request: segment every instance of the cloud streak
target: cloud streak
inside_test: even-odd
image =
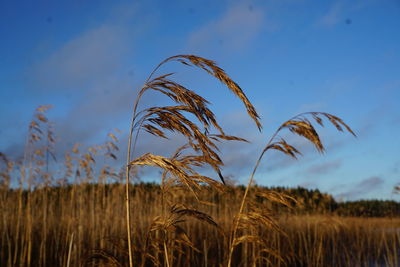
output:
[[[215,20],[207,23],[191,34],[188,40],[188,46],[193,48],[200,49],[207,46],[211,43],[217,42],[227,48],[234,51],[241,49],[251,42],[261,30],[265,21],[263,11],[260,9],[255,9],[243,2],[228,8],[222,16]]]
[[[320,26],[331,27],[343,21],[343,16],[344,8],[342,3],[340,2],[335,2],[330,8],[327,13],[320,18],[316,24]]]
[[[340,160],[333,160],[333,161],[321,163],[322,164],[316,164],[308,168],[304,173],[306,175],[324,175],[332,172],[336,170],[342,166],[342,161]]]
[[[49,111],[50,120],[55,120],[55,130],[57,137],[57,150],[61,152],[71,149],[72,145],[78,142],[91,144],[103,139],[104,132],[118,126],[122,120],[129,115],[134,95],[134,78],[128,74],[128,67],[124,61],[127,56],[132,54],[133,41],[132,37],[127,37],[128,29],[126,25],[113,23],[104,23],[97,27],[87,30],[67,41],[41,61],[31,66],[28,70],[28,93],[32,94],[42,103],[56,103],[54,110]],[[3,150],[18,157],[23,151],[23,139],[5,146]],[[55,116],[53,114],[59,111],[62,113]],[[14,127],[12,131],[19,131]]]
[[[126,30],[123,27],[111,25],[103,25],[97,28],[92,29],[69,41],[48,57],[38,64],[33,67],[31,78],[36,86],[42,90],[47,91],[72,90],[84,90],[89,86],[97,83],[99,78],[108,76],[119,68],[121,60],[128,50],[128,42]]]
[[[370,177],[365,179],[361,181],[354,186],[349,190],[339,194],[335,197],[338,199],[345,199],[345,200],[358,198],[366,194],[376,190],[382,187],[384,183],[384,179],[382,177],[376,176],[372,176]]]

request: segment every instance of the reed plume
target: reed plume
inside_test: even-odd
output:
[[[325,149],[315,128],[308,117],[314,119],[316,123],[323,127],[324,125],[323,118],[327,119],[335,126],[338,131],[342,131],[346,130],[351,134],[356,137],[355,133],[352,130],[342,119],[331,114],[323,112],[304,112],[293,117],[285,122],[277,129],[263,149],[257,161],[249,179],[249,181],[242,199],[240,208],[234,222],[229,247],[229,255],[227,267],[230,267],[234,248],[239,243],[238,240],[247,240],[246,235],[236,236],[239,228],[251,225],[255,223],[262,224],[267,226],[269,225],[279,231],[279,227],[276,223],[273,217],[258,208],[256,212],[253,205],[249,202],[247,212],[245,208],[247,197],[250,188],[254,180],[254,176],[265,153],[270,150],[277,150],[295,159],[302,153],[297,148],[290,144],[283,138],[279,137],[279,133],[284,130],[288,130],[294,134],[302,137],[308,140],[315,147],[318,152],[323,153]],[[273,193],[275,194],[262,195],[271,201],[274,202],[280,203],[286,206],[290,206],[288,200],[294,200],[290,196]]]

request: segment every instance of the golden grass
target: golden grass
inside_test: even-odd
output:
[[[37,189],[31,193],[15,191],[1,191],[0,240],[0,266],[67,266],[68,257],[71,266],[126,266],[130,263],[128,259],[124,215],[124,185],[97,185],[83,184],[66,187]],[[232,256],[232,266],[374,266],[378,263],[384,266],[398,266],[400,259],[400,218],[362,218],[340,217],[332,215],[293,215],[289,213],[274,215],[281,232],[272,230],[270,226],[252,234],[241,235],[246,229],[239,228],[240,238],[236,239],[236,248]],[[135,266],[164,266],[166,258],[164,250],[165,243],[170,266],[225,266],[229,255],[229,233],[232,228],[232,220],[238,209],[244,192],[243,188],[230,188],[227,192],[203,191],[198,196],[207,201],[219,204],[213,206],[197,203],[193,195],[186,193],[184,189],[176,189],[173,202],[189,203],[185,206],[176,206],[171,210],[164,210],[165,216],[161,216],[162,191],[160,187],[144,184],[131,187],[131,205],[135,208],[132,213],[135,223],[135,230],[132,234]],[[259,202],[258,207],[268,206],[267,202],[261,205],[255,194],[249,194],[249,202]],[[19,216],[18,203],[21,196],[21,213],[25,216]],[[270,191],[259,189],[261,193],[271,194]],[[28,247],[30,242],[30,255],[28,258]],[[32,202],[28,211],[28,201]]]

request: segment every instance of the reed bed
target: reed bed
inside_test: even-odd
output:
[[[31,192],[11,190],[1,192],[2,207],[0,226],[0,266],[69,266],[89,266],[128,266],[127,244],[125,228],[124,184],[107,185],[89,184],[81,184],[51,188],[41,188]],[[264,243],[242,243],[235,249],[232,259],[232,266],[398,266],[400,258],[400,218],[369,218],[339,217],[331,214],[321,215],[295,215],[288,211],[275,215],[282,232],[264,229],[259,232]],[[168,240],[169,264],[173,266],[225,266],[229,252],[228,234],[232,227],[232,218],[239,207],[244,191],[243,187],[234,187],[222,193],[206,190],[200,195],[203,199],[217,204],[213,206],[197,203],[194,197],[181,188],[176,190],[173,200],[180,203],[192,203],[191,209],[200,209],[214,218],[218,226],[186,216],[181,217],[181,233],[174,232],[171,237],[181,234],[182,243]],[[136,230],[133,234],[135,266],[166,266],[164,251],[162,231],[148,232],[154,225],[154,218],[167,211],[160,210],[163,199],[160,185],[140,184],[131,187],[131,205],[136,208],[132,214]],[[249,201],[258,201],[251,193]],[[22,201],[21,207],[15,204]],[[28,200],[31,204],[28,211]],[[259,205],[270,205],[266,202]]]

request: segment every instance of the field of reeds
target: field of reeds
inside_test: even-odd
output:
[[[30,193],[16,190],[1,192],[0,251],[0,266],[124,266],[128,265],[124,199],[124,184],[82,184],[61,187],[37,189]],[[400,266],[400,217],[389,218],[341,217],[333,213],[319,214],[296,213],[288,210],[277,214],[275,218],[280,230],[272,227],[258,230],[259,240],[249,243],[243,242],[236,247],[233,255],[232,266]],[[164,241],[168,249],[169,266],[225,266],[227,262],[229,243],[229,232],[244,192],[244,187],[231,187],[223,193],[217,193],[207,190],[202,193],[201,198],[216,205],[200,204],[183,190],[177,188],[173,197],[175,201],[203,211],[216,221],[218,228],[200,214],[184,214],[184,206],[177,206],[175,214],[165,210],[161,210],[163,199],[160,186],[151,184],[139,184],[131,188],[132,217],[135,230],[132,235],[134,252],[133,257],[135,266],[166,266]],[[174,220],[179,220],[178,229],[160,229],[161,224],[172,224]],[[250,200],[268,208],[272,203],[251,197]],[[168,215],[165,221],[160,217],[163,213]]]
[[[205,71],[225,85],[243,104],[247,113],[261,132],[262,127],[257,111],[240,87],[214,61],[191,55],[180,55],[166,59],[157,66],[140,90],[134,103],[127,144],[126,164],[122,165],[117,157],[120,143],[115,133],[110,133],[105,144],[87,147],[78,144],[64,153],[64,161],[53,161],[60,152],[55,151],[54,125],[45,116],[50,106],[42,106],[37,109],[29,126],[24,155],[21,159],[12,159],[0,152],[0,208],[1,212],[0,231],[0,266],[220,266],[398,266],[400,262],[400,220],[397,216],[399,208],[396,202],[383,203],[391,208],[384,218],[357,218],[339,216],[347,213],[346,206],[340,206],[331,196],[314,191],[309,197],[295,195],[293,190],[272,189],[254,186],[254,176],[265,153],[274,151],[295,158],[301,155],[300,150],[283,138],[281,133],[285,131],[306,139],[321,153],[325,149],[314,125],[332,124],[339,131],[356,135],[341,118],[324,112],[307,112],[297,115],[282,123],[260,151],[260,155],[251,172],[247,186],[229,186],[220,169],[223,164],[220,156],[219,143],[232,141],[247,142],[244,138],[226,134],[209,107],[209,102],[197,93],[172,80],[173,72],[153,78],[163,65],[174,61]],[[173,151],[170,157],[148,153],[137,155],[136,147],[141,130],[167,141],[171,134],[182,135],[187,142]],[[148,166],[161,169],[159,184],[138,184],[136,180],[140,166]],[[172,101],[173,105],[141,107],[140,100],[149,90],[165,95]],[[361,215],[371,215],[361,211]]]

